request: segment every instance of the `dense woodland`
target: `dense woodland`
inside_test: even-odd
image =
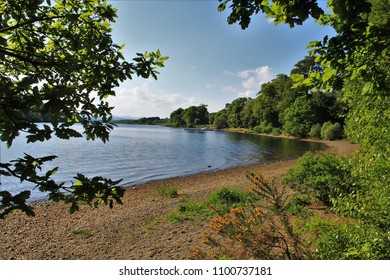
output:
[[[117,124],[127,124],[146,125],[166,125],[168,121],[169,120],[165,118],[161,119],[160,117],[142,117],[144,118],[136,119],[122,119],[114,120],[113,122]]]
[[[169,120],[169,124],[175,127],[189,127],[209,125],[217,129],[230,128],[243,128],[260,133],[270,133],[278,135],[282,133],[300,138],[321,138],[329,140],[335,140],[343,137],[343,127],[345,123],[345,115],[348,109],[341,99],[341,93],[335,92],[312,91],[309,86],[302,86],[295,88],[291,76],[300,74],[306,77],[313,71],[319,73],[323,72],[322,67],[314,61],[314,57],[307,56],[296,64],[290,75],[280,74],[270,82],[263,84],[256,98],[239,98],[228,104],[219,112],[209,113],[206,105],[194,106],[184,109],[180,108],[171,113]]]

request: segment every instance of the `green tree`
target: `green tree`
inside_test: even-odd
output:
[[[191,128],[195,126],[197,122],[199,122],[198,116],[197,114],[197,110],[196,106],[190,106],[189,108],[185,109],[185,111],[183,115],[183,117],[186,123],[186,126],[189,128]]]
[[[249,25],[251,20],[251,16],[260,12],[265,13],[269,17],[274,19],[276,24],[282,23],[286,23],[291,27],[302,24],[310,16],[317,19],[325,12],[318,6],[317,1],[307,0],[296,0],[294,1],[278,0],[271,1],[267,0],[263,1],[255,0],[219,0],[221,3],[218,8],[219,11],[224,11],[229,3],[231,3],[229,7],[232,13],[228,17],[228,23],[231,24],[238,22],[243,29],[246,29]]]
[[[312,72],[315,72],[322,73],[323,71],[321,64],[315,61],[315,57],[311,56],[306,56],[306,57],[295,64],[293,69],[291,70],[290,75],[299,74],[297,75],[302,75],[306,78],[309,77]]]
[[[208,123],[208,114],[206,106],[202,105],[204,106],[191,106],[184,111],[183,117],[186,123],[187,127],[191,128],[197,125],[205,124],[205,122]]]
[[[315,82],[329,89],[341,89],[346,77],[364,77],[366,83],[363,89],[366,91],[374,87],[380,89],[388,87],[388,61],[382,59],[389,55],[389,25],[388,21],[389,2],[385,0],[337,0],[327,1],[331,12],[325,13],[319,6],[318,1],[304,0],[286,1],[282,0],[270,1],[245,0],[241,1],[233,0],[220,0],[219,10],[224,11],[228,6],[231,12],[228,18],[230,24],[238,22],[243,29],[247,28],[250,23],[250,17],[262,11],[268,17],[275,19],[275,24],[286,23],[291,27],[301,24],[310,17],[316,20],[321,25],[333,26],[337,34],[330,38],[326,35],[323,40],[312,42],[309,46],[316,57],[315,62],[320,63],[324,71],[322,76],[313,71],[306,79],[302,76],[306,84],[315,86]],[[386,65],[387,70],[383,72],[383,67],[377,68],[380,61]]]
[[[248,98],[240,97],[242,98],[235,99],[228,107],[228,118],[227,120],[229,127],[243,127],[243,122],[241,118],[241,112],[244,108],[247,102],[248,102]]]
[[[315,112],[313,104],[311,100],[308,96],[302,96],[297,98],[294,102],[290,107],[286,109],[284,123],[283,127],[286,133],[293,136],[300,138],[306,138],[311,129],[312,126],[316,123],[315,118]]]
[[[286,84],[289,79],[287,75],[279,74],[276,78],[269,82],[262,85],[259,93],[256,99],[256,103],[254,107],[254,113],[258,118],[260,123],[264,121],[269,124],[273,127],[279,127],[281,126],[279,118],[280,108],[280,104],[282,101],[283,93],[286,89]]]
[[[185,125],[185,120],[183,119],[184,109],[180,108],[178,108],[178,109],[174,111],[170,114],[169,123],[171,125],[174,127],[181,127]]]
[[[191,128],[197,125],[205,125],[209,124],[209,113],[207,109],[207,105],[203,104],[202,104],[198,106],[191,106],[188,108],[184,109],[180,108],[171,113],[169,121],[170,125],[171,125],[175,127],[187,127]]]
[[[227,109],[222,109],[222,110],[216,113],[215,114],[213,125],[216,129],[220,129],[227,128],[228,126],[228,114]]]
[[[255,117],[254,112],[255,100],[250,98],[249,98],[240,113],[240,118],[242,123],[242,127],[251,129],[255,127],[258,123],[258,119]]]
[[[132,62],[125,61],[121,51],[123,47],[116,44],[112,41],[110,23],[116,19],[116,10],[104,0],[88,0],[84,1],[72,0],[9,0],[0,2],[0,116],[1,140],[11,146],[13,141],[22,131],[26,133],[27,142],[45,141],[50,139],[53,134],[61,139],[83,136],[71,127],[76,123],[81,123],[87,139],[100,139],[106,142],[113,127],[110,123],[112,107],[107,103],[106,98],[115,95],[114,87],[119,86],[119,82],[130,79],[135,75],[145,78],[152,77],[157,79],[156,67],[163,67],[167,57],[162,57],[160,51],[142,54],[138,53]],[[10,163],[0,163],[0,172],[1,176],[13,176],[19,178],[21,182],[27,181],[35,184],[37,189],[48,194],[49,200],[71,202],[71,211],[77,210],[79,201],[96,204],[101,203],[112,205],[115,199],[119,204],[123,191],[116,182],[100,177],[90,179],[81,174],[77,174],[72,185],[54,182],[50,177],[56,172],[57,168],[48,171],[42,175],[42,167],[45,162],[52,160],[55,156],[36,158],[27,154],[24,158],[14,160]],[[15,209],[20,209],[30,215],[34,214],[33,209],[25,203],[31,193],[26,190],[14,196],[4,189],[0,194],[0,218]],[[40,127],[31,121],[31,113],[42,116],[49,116],[51,125]]]
[[[309,94],[312,92],[313,88],[311,84],[313,78],[322,77],[324,70],[320,63],[316,62],[314,56],[306,56],[305,58],[296,63],[290,73],[290,76],[293,81],[305,79],[309,82],[305,83],[299,83],[301,84],[296,83],[293,86],[294,91],[300,95],[305,94]],[[314,90],[317,91],[319,90]]]
[[[208,105],[202,104],[196,107],[196,109],[198,122],[195,124],[201,125],[205,125],[209,124],[209,115],[208,108],[207,110]]]

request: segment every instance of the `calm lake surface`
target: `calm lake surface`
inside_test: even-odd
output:
[[[253,135],[215,131],[191,131],[166,127],[154,126],[126,125],[118,125],[110,135],[110,141],[105,144],[101,140],[90,141],[80,138],[65,140],[53,138],[49,141],[26,144],[24,136],[17,138],[11,148],[7,149],[4,143],[1,143],[1,162],[6,163],[13,159],[23,157],[25,153],[38,157],[50,155],[58,155],[57,159],[48,163],[43,173],[59,165],[59,171],[52,177],[61,182],[71,182],[76,173],[81,173],[89,177],[100,176],[110,178],[114,180],[121,179],[124,185],[133,185],[153,180],[217,170],[277,160],[297,157],[307,151],[313,151],[321,149],[321,144],[280,138],[262,137]],[[1,176],[1,189],[16,193],[32,186],[9,177]],[[44,199],[45,194],[33,190],[31,200]],[[76,129],[81,130],[81,126]]]

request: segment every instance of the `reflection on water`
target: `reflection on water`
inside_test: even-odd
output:
[[[16,139],[11,149],[6,149],[4,143],[1,143],[1,163],[8,162],[13,159],[20,157],[25,153],[38,157],[49,155],[58,155],[57,159],[47,164],[45,171],[56,166],[61,167],[55,175],[55,180],[70,182],[76,173],[82,173],[88,176],[104,176],[115,180],[122,179],[125,184],[134,184],[141,183],[151,180],[191,174],[281,159],[297,157],[307,151],[314,151],[321,148],[321,144],[281,138],[263,137],[248,134],[230,133],[215,131],[193,131],[155,126],[120,125],[114,129],[110,136],[110,141],[105,144],[100,141],[87,141],[83,139],[77,139],[63,140],[54,138],[49,141],[26,144],[23,136]],[[33,187],[26,184],[22,185],[15,179],[1,176],[2,188],[15,193],[23,189]],[[33,190],[32,199],[44,198],[44,194]]]

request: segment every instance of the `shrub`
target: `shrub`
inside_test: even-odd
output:
[[[292,196],[286,206],[286,212],[289,214],[300,216],[305,216],[309,214],[305,211],[305,207],[310,205],[309,198],[307,197],[295,195],[296,196]]]
[[[192,258],[198,259],[213,258],[217,259],[221,256],[227,256],[234,259],[299,259],[306,258],[307,248],[301,243],[300,238],[294,231],[289,217],[286,212],[286,204],[289,198],[285,186],[278,186],[271,182],[267,182],[261,175],[251,174],[248,177],[252,185],[253,198],[249,204],[231,208],[228,213],[214,217],[208,229],[203,232],[204,238],[201,242],[208,246],[206,250],[202,250],[203,247],[196,246]]]
[[[194,220],[198,218],[200,216],[209,217],[213,214],[210,208],[206,203],[198,202],[190,202],[186,201],[182,203],[176,208],[176,209],[167,214],[166,218],[173,223],[181,222],[187,220]]]
[[[344,135],[343,128],[341,124],[337,122],[329,128],[326,134],[326,138],[327,136],[329,140],[333,140],[342,139]]]
[[[284,179],[284,181],[290,184],[292,188],[307,194],[312,195],[330,207],[332,199],[347,194],[345,193],[350,193],[352,186],[351,180],[352,180],[349,167],[343,159],[328,154],[322,155],[314,155],[310,152],[305,154],[299,159],[297,167],[288,171]]]
[[[321,128],[321,138],[325,139],[325,131],[329,129],[328,128],[332,125],[332,122],[329,121],[324,123],[323,124]]]
[[[177,197],[178,196],[178,192],[177,188],[169,186],[162,186],[157,189],[158,194],[162,196],[167,196],[173,198]]]
[[[318,124],[316,124],[312,126],[310,131],[308,135],[310,137],[308,138],[317,139],[321,138],[321,125],[317,123]]]
[[[254,132],[258,133],[262,133],[262,128],[258,125],[259,126],[255,126],[253,129]]]
[[[273,128],[272,131],[272,135],[280,135],[281,133],[281,132],[280,128]]]
[[[390,245],[390,239],[388,238],[388,234],[378,232],[376,228],[366,225],[367,224],[362,225],[356,222],[354,223],[346,223],[339,225],[332,224],[328,222],[327,226],[323,226],[311,231],[319,233],[314,236],[315,241],[314,245],[316,249],[314,257],[317,259],[348,260],[354,259],[358,260],[365,259],[389,259],[390,257],[389,251]]]
[[[349,161],[354,179],[354,190],[350,195],[340,196],[333,201],[335,210],[341,214],[355,218],[365,223],[373,225],[385,232],[390,232],[390,183],[390,176],[384,174],[389,174],[390,166],[389,157],[379,153],[370,153],[359,151]]]
[[[240,191],[231,189],[224,187],[209,196],[207,200],[195,202],[187,201],[183,201],[177,208],[172,211],[167,215],[167,219],[174,223],[181,221],[188,220],[194,220],[201,217],[208,218],[216,215],[216,211],[219,214],[224,214],[229,212],[231,208],[240,206],[245,204],[249,202],[251,198],[251,192],[247,191]]]
[[[247,191],[244,191],[246,192],[230,189],[225,187],[221,189],[220,189],[210,196],[208,200],[209,204],[213,205],[218,211],[220,213],[225,213],[229,212],[230,208],[237,207],[246,203],[250,200],[251,193]]]
[[[330,122],[325,122],[322,127],[321,130],[321,136],[323,139],[332,141],[337,139],[341,139],[343,135],[343,129],[341,125],[342,124],[337,123],[333,124]]]
[[[273,128],[272,129],[272,125],[264,121],[260,123],[261,124],[253,128],[254,131],[258,133],[267,133],[267,134],[271,133]]]

